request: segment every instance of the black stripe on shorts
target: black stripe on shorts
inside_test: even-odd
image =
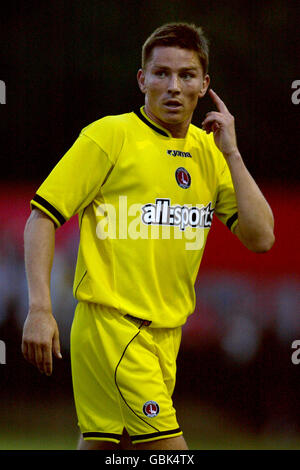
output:
[[[178,433],[182,431],[180,430],[182,429],[178,428],[173,430],[168,431],[156,432],[148,434],[130,436],[132,442],[137,442],[146,439],[156,438],[162,436],[166,436],[170,435],[170,436]]]
[[[85,432],[81,435],[83,435],[83,438],[109,438],[119,440],[121,439],[121,435],[119,434],[110,433],[96,432]]]
[[[125,348],[117,365],[115,371],[115,376],[114,374],[115,380],[115,384],[118,390],[121,397],[125,403],[127,407],[131,410],[136,417],[142,421],[147,425],[158,432],[158,429],[154,426],[145,420],[134,411],[128,403],[124,397],[121,391],[117,382],[117,371],[120,364],[125,354],[127,349],[134,339],[140,334],[140,329],[137,334],[129,341]]]

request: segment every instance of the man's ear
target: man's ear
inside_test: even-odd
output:
[[[137,73],[137,79],[139,87],[142,92],[142,93],[146,93],[145,76],[145,74],[143,70],[141,69],[139,69]]]
[[[206,74],[203,80],[203,82],[201,90],[198,96],[200,97],[198,98],[203,98],[206,93],[210,83],[210,78],[208,74]]]

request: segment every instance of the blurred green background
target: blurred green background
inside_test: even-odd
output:
[[[238,143],[247,166],[270,200],[276,221],[276,245],[270,254],[259,256],[247,253],[235,244],[228,233],[217,224],[213,227],[197,283],[197,308],[184,330],[183,341],[178,361],[178,376],[174,399],[179,421],[191,449],[300,449],[300,367],[291,363],[291,342],[300,337],[299,306],[299,252],[297,238],[299,231],[299,106],[292,103],[292,81],[299,79],[299,4],[282,0],[266,1],[126,1],[54,1],[48,2],[10,2],[1,8],[1,28],[0,79],[6,83],[6,104],[0,107],[1,130],[0,221],[0,338],[6,344],[6,364],[0,364],[0,449],[76,449],[78,431],[72,392],[69,353],[69,332],[75,305],[71,290],[78,238],[75,220],[59,231],[52,283],[54,310],[60,329],[64,360],[55,362],[53,377],[43,377],[22,358],[20,350],[22,326],[27,312],[27,296],[23,262],[22,232],[29,213],[29,201],[39,185],[74,141],[83,127],[104,115],[128,112],[143,104],[143,97],[137,87],[136,73],[140,65],[141,46],[153,29],[169,21],[187,21],[202,26],[210,41],[210,73],[212,86],[225,102],[236,119]],[[193,123],[199,126],[204,114],[212,108],[209,98],[205,97],[195,112]]]

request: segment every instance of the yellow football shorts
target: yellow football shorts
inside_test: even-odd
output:
[[[119,443],[125,427],[133,443],[137,443],[178,436],[183,434],[178,425],[171,397],[175,386],[176,361],[181,339],[181,327],[167,329],[151,328],[147,322],[123,315],[117,310],[90,303],[79,302],[76,309],[71,331],[71,362],[74,397],[79,426],[84,439],[91,440],[103,440]]]

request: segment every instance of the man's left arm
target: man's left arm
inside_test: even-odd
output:
[[[208,133],[213,132],[215,144],[223,154],[227,162],[231,175],[236,196],[238,212],[238,222],[233,232],[245,246],[252,251],[260,253],[268,251],[273,245],[275,240],[274,231],[274,220],[271,208],[254,180],[247,169],[239,151],[237,145],[235,130],[234,119],[223,102],[213,90],[209,90],[209,94],[216,106],[218,110],[207,113],[206,117],[202,123],[202,128]]]

